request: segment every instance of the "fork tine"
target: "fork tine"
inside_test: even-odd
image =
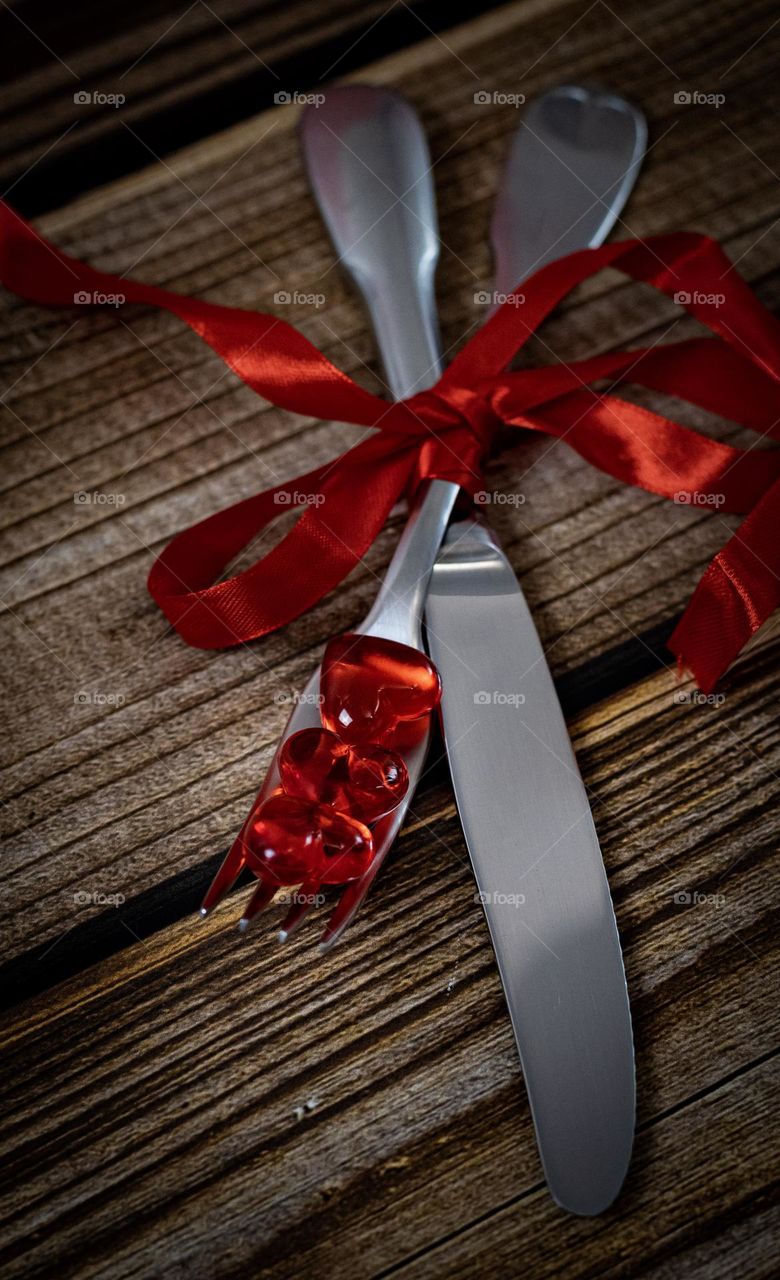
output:
[[[238,926],[241,932],[245,932],[256,915],[265,908],[272,899],[280,886],[272,879],[259,879],[259,882],[248,902]]]
[[[313,900],[320,886],[318,878],[303,882],[296,894],[292,905],[287,915],[282,922],[278,936],[279,942],[284,942],[295,932],[311,909],[314,904]]]
[[[245,862],[242,842],[239,836],[224,859],[203,900],[200,910],[201,916],[205,917],[217,904],[233,885],[243,869]]]
[[[390,846],[391,840],[378,850],[371,864],[360,878],[345,887],[327,923],[320,940],[318,949],[321,954],[327,953],[339,940],[357,913],[369,891],[381,867]]]

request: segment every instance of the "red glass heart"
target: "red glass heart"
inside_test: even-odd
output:
[[[311,804],[297,797],[277,794],[261,805],[242,834],[249,867],[282,885],[292,885],[315,880],[321,883],[341,884],[358,878],[368,867],[374,852],[371,833],[361,822],[326,805]]]
[[[341,811],[349,812],[348,783],[348,759],[349,747],[334,734],[324,729],[312,728],[302,730],[290,736],[283,744],[279,758],[279,770],[284,792],[313,804],[325,803]]]
[[[374,822],[396,808],[406,794],[409,784],[408,772],[401,756],[382,747],[371,745],[349,749],[349,812],[367,822]]]
[[[406,723],[416,721],[430,713],[439,702],[441,690],[439,676],[434,666],[424,654],[408,646],[380,638],[349,634],[330,640],[325,653],[321,670],[322,716],[325,727],[350,744],[372,743],[386,746],[394,744],[394,736]]]
[[[279,770],[285,792],[313,804],[322,803],[369,823],[388,813],[400,803],[408,787],[408,774],[403,760],[398,754],[377,746],[351,747],[328,730],[312,728],[299,731],[286,740],[280,753]]]

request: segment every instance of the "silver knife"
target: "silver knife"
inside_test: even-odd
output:
[[[426,606],[428,649],[443,678],[442,721],[457,805],[496,956],[519,1052],[546,1180],[556,1203],[572,1212],[590,1215],[603,1211],[617,1195],[628,1169],[634,1132],[635,1084],[631,1019],[620,944],[605,870],[589,805],[545,655],[514,572],[491,532],[475,518],[450,526],[431,578]],[[528,272],[572,249],[600,243],[616,220],[642,157],[647,133],[642,116],[621,99],[567,86],[533,103],[514,142],[512,159],[492,223],[499,292],[511,293]]]

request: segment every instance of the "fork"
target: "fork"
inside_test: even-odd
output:
[[[420,122],[410,105],[397,94],[367,85],[330,89],[323,106],[307,108],[300,123],[301,142],[309,180],[341,262],[359,288],[370,313],[391,395],[398,401],[432,385],[442,373],[433,279],[440,249],[429,150]],[[428,580],[458,492],[456,485],[433,480],[417,497],[372,609],[355,633],[392,640],[422,652],[422,615]],[[205,916],[229,890],[245,866],[243,836],[257,809],[279,784],[279,753],[286,739],[300,730],[319,726],[319,671],[315,671],[297,700],[264,783],[248,817],[203,900],[201,912]],[[325,951],[346,928],[369,889],[405,817],[407,800],[373,826],[374,856],[364,875],[344,888],[320,941]],[[278,934],[283,942],[300,924],[313,903],[318,885],[302,883]],[[282,886],[267,872],[263,872],[238,925],[243,931]],[[430,742],[430,729],[402,754],[409,776],[409,799],[419,778]]]

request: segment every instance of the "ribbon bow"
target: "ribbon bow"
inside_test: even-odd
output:
[[[614,477],[663,496],[729,512],[749,514],[709,565],[669,642],[672,650],[708,693],[750,637],[780,602],[780,451],[737,449],[590,385],[600,380],[626,381],[676,396],[750,428],[764,437],[780,435],[780,324],[758,301],[713,239],[684,231],[577,252],[544,267],[522,284],[523,305],[510,298],[464,346],[434,387],[392,405],[356,385],[290,324],[271,315],[220,306],[93,269],[57,249],[5,204],[0,204],[0,280],[14,293],[37,303],[68,305],[85,300],[150,304],[168,310],[188,324],[253,391],[286,410],[372,429],[370,434],[335,460],[199,521],[173,538],[151,568],[147,586],[156,602],[186,642],[202,648],[225,647],[267,634],[298,616],[340,583],[367,551],[400,496],[428,478],[451,479],[473,494],[481,488],[480,465],[499,426],[521,427],[563,439],[588,461]],[[610,265],[670,296],[716,335],[507,373],[507,366],[557,303],[578,284]],[[315,498],[283,539],[245,571],[219,581],[230,560],[303,492]]]

